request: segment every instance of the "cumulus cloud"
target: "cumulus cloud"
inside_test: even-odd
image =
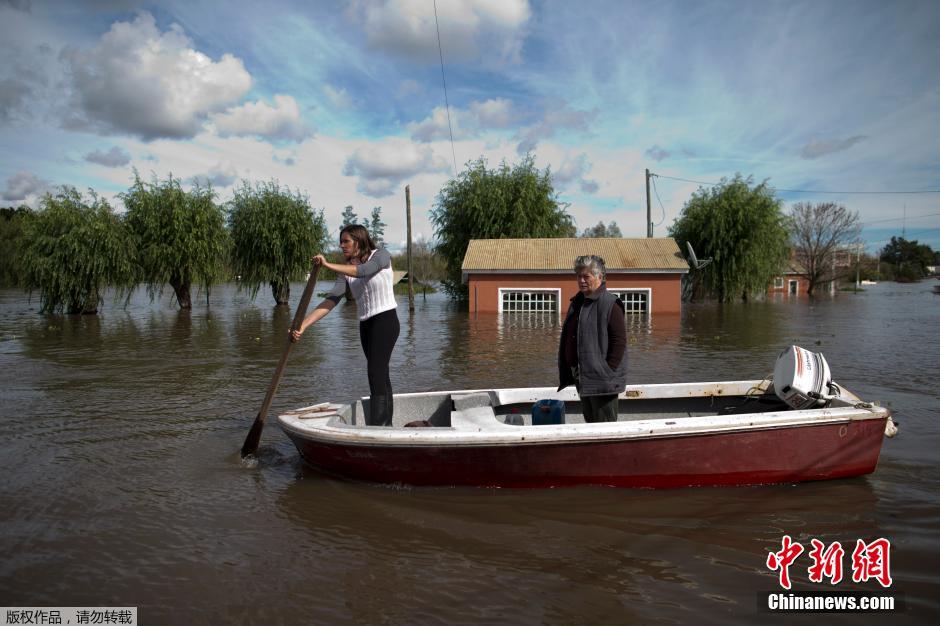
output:
[[[586,155],[583,153],[571,158],[566,158],[558,169],[552,172],[553,180],[560,187],[565,187],[574,182],[577,182],[581,190],[586,193],[593,193],[597,191],[599,187],[598,183],[594,180],[586,179],[585,175],[593,168]]]
[[[293,96],[275,95],[273,106],[261,101],[249,102],[237,107],[231,108],[223,113],[214,114],[211,118],[216,129],[221,136],[241,136],[250,135],[278,139],[301,141],[313,133],[301,118],[300,109]]]
[[[658,162],[659,162],[669,157],[671,153],[657,145],[653,145],[653,146],[646,150],[645,155]]]
[[[102,134],[127,133],[148,140],[159,138],[187,138],[196,134],[210,114],[223,110],[239,100],[251,88],[252,80],[241,60],[227,53],[216,61],[194,48],[194,44],[179,25],[174,24],[165,33],[159,30],[152,15],[144,11],[131,22],[115,22],[91,49],[66,48],[61,55],[69,74],[72,92],[71,113],[66,120],[66,127],[95,131]]]
[[[7,179],[5,188],[2,194],[3,201],[22,203],[31,205],[35,204],[39,197],[48,192],[53,191],[53,185],[49,182],[28,171],[19,171]]]
[[[433,12],[429,11],[427,0],[356,0],[350,4],[349,15],[362,25],[369,45],[391,54],[436,63],[438,58],[437,25],[443,44],[445,59],[462,60],[474,58],[482,51],[495,62],[518,61],[524,36],[524,26],[531,16],[531,10],[527,0],[438,0],[437,5],[438,26]]]
[[[469,110],[475,119],[479,127],[484,128],[505,128],[513,124],[519,117],[513,108],[511,101],[503,98],[496,98],[483,101],[475,101],[470,103]]]
[[[451,108],[449,124],[446,108],[442,107],[435,107],[430,116],[419,122],[407,124],[407,128],[415,141],[426,143],[438,140],[448,140],[452,129],[455,140],[478,136],[482,130],[504,128],[511,125],[519,117],[514,110],[510,101],[505,99],[492,99],[484,101],[472,101],[467,109]]]
[[[58,65],[51,48],[46,44],[33,45],[23,42],[18,42],[10,37],[0,38],[0,57],[3,61],[0,65],[0,125],[25,121],[42,116],[48,107],[47,102],[52,101],[61,95],[53,92],[52,85],[58,72]],[[12,34],[21,25],[17,24],[7,24]],[[11,18],[9,14],[1,17]]]
[[[357,149],[346,161],[343,172],[347,176],[359,176],[357,189],[362,193],[371,197],[383,197],[395,192],[404,180],[422,173],[447,172],[450,168],[447,160],[435,154],[430,147],[418,145],[405,140],[393,139],[381,144],[366,146]]]
[[[112,146],[110,150],[106,152],[95,150],[84,155],[84,160],[89,162],[94,163],[108,167],[118,167],[126,165],[131,162],[131,157],[129,153],[117,146]]]
[[[539,141],[553,137],[558,131],[568,129],[584,132],[588,130],[589,124],[596,116],[596,111],[582,111],[574,110],[563,105],[549,110],[540,121],[519,131],[515,136],[519,141],[517,151],[520,155],[533,151],[536,147]]]
[[[461,139],[468,135],[460,126],[461,112],[454,108],[450,114],[450,121],[445,107],[435,107],[428,118],[418,123],[410,123],[406,126],[414,140],[425,143],[437,140],[449,140],[452,128],[454,139]]]
[[[204,184],[208,183],[217,188],[227,187],[233,184],[238,178],[238,174],[235,166],[230,163],[224,164],[219,163],[211,169],[206,174],[194,176],[193,181],[200,184]]]
[[[801,155],[804,159],[812,159],[829,154],[845,150],[862,141],[868,138],[864,135],[859,135],[844,139],[825,139],[821,140],[814,138],[802,148]]]

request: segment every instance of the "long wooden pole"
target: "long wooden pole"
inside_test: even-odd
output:
[[[410,186],[406,185],[405,189],[406,203],[407,239],[407,262],[408,282],[409,304],[409,312],[414,313],[414,296],[413,277],[412,254],[412,233],[411,210],[411,201]]]
[[[249,432],[241,449],[242,458],[253,454],[257,451],[267,414],[279,385],[286,363],[294,342],[292,342],[289,332],[285,339],[285,345],[279,362],[268,388],[261,408]],[[291,330],[299,330],[304,319],[315,287],[319,266],[314,266],[311,272],[291,325]]]

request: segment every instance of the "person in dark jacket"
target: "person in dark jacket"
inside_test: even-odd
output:
[[[626,334],[624,304],[606,289],[606,267],[603,259],[595,255],[577,257],[574,270],[577,277],[579,292],[571,300],[562,331],[558,355],[560,390],[574,383],[577,388],[586,422],[618,421],[618,395],[624,391],[626,384]]]

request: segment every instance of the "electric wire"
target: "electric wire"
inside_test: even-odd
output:
[[[662,219],[656,224],[654,224],[654,227],[661,225],[665,220],[666,216],[664,206],[658,193],[658,189],[656,188],[655,179],[657,175],[651,173],[650,178],[653,185],[654,192],[662,210]]]
[[[831,194],[849,194],[872,195],[916,194],[929,194],[940,193],[940,190],[903,190],[881,191],[841,191],[819,190],[806,190],[778,188],[774,187],[774,191],[789,193],[808,193]],[[703,185],[708,185],[713,186],[720,183],[699,181],[663,175],[655,174],[655,176],[667,179]]]
[[[449,111],[449,103],[447,93],[442,49],[437,11],[436,6],[436,0],[433,3],[434,8],[435,24],[436,28],[439,53],[441,67],[442,81],[445,100],[445,107],[452,150],[452,154],[454,165],[454,176],[458,174],[451,119]]]

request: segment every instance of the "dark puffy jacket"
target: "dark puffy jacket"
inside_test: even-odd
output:
[[[576,313],[578,298],[583,301],[580,308],[580,319],[578,325],[578,353],[580,380],[579,395],[584,396],[616,394],[622,393],[626,387],[627,351],[615,371],[605,362],[608,349],[608,324],[612,307],[617,306],[623,307],[622,303],[603,285],[588,297],[579,292],[572,298],[563,328],[568,328],[568,319]],[[564,352],[566,338],[564,330],[560,342],[558,359],[560,390],[575,382],[571,372],[565,363]]]

